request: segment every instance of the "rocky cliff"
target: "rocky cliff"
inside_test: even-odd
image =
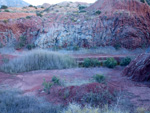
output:
[[[141,81],[139,82],[146,81],[150,81],[150,54],[143,54],[139,56],[134,60],[124,69],[123,74],[124,76],[128,76],[129,77],[133,80],[136,81]]]

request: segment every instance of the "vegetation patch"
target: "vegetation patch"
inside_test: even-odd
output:
[[[8,7],[4,5],[3,6],[2,4],[1,9],[7,9]]]
[[[45,101],[45,100],[37,98],[38,97],[21,96],[23,95],[22,92],[14,90],[13,91],[11,90],[4,90],[0,89],[0,113],[60,113],[60,112],[62,109],[62,107],[58,106],[59,105],[55,106],[53,105],[48,102]]]
[[[109,68],[113,68],[117,66],[117,61],[113,58],[107,58],[105,62],[104,63],[105,66]]]
[[[87,67],[93,67],[100,66],[101,63],[100,63],[98,59],[92,59],[86,58],[85,60],[84,58],[83,67],[89,68]]]
[[[95,15],[100,15],[101,13],[100,9],[99,11],[98,9],[95,13]]]
[[[26,72],[36,70],[44,70],[59,69],[63,69],[75,67],[77,66],[76,61],[72,58],[68,56],[60,54],[55,52],[51,52],[44,50],[33,50],[27,53],[23,56],[18,57],[11,60],[7,63],[4,64],[0,67],[1,71],[9,73],[15,73]]]
[[[105,83],[106,77],[103,75],[97,74],[92,77],[93,79],[94,80],[99,83]]]
[[[131,60],[131,58],[127,57],[125,58],[123,58],[120,63],[121,66],[126,66],[130,64]]]
[[[48,94],[50,94],[50,89],[52,88],[53,84],[54,83],[48,82],[47,83],[45,79],[44,78],[43,84],[42,84],[44,88],[42,89]]]

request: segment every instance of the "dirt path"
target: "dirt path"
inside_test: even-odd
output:
[[[126,91],[133,95],[130,97],[130,101],[136,106],[142,106],[146,108],[150,108],[150,88],[145,85],[141,83],[137,83],[130,80],[126,77],[121,76],[122,68],[118,67],[116,69],[100,68],[80,68],[72,69],[58,70],[36,71],[24,73],[16,75],[12,75],[1,73],[0,74],[0,83],[5,87],[9,86],[14,88],[18,88],[24,91],[28,94],[32,93],[35,94],[42,88],[43,79],[50,80],[54,75],[66,81],[72,82],[76,80],[78,81],[77,84],[86,80],[88,80],[95,74],[104,74],[109,79],[110,83],[116,87],[118,89],[123,90],[121,91]]]

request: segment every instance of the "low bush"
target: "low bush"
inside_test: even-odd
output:
[[[140,0],[140,2],[145,3],[145,0]]]
[[[41,17],[44,16],[40,13],[36,13],[36,15]]]
[[[49,103],[42,99],[36,97],[24,96],[23,97],[23,93],[19,91],[13,90],[14,91],[10,90],[4,90],[0,89],[0,113],[61,113],[62,107],[58,106],[55,106]]]
[[[100,63],[98,59],[92,59],[86,58],[85,60],[84,58],[83,67],[88,67],[86,68],[90,67],[93,67],[100,66]]]
[[[110,102],[115,101],[115,97],[116,96],[112,95],[107,89],[102,92],[94,92],[96,93],[91,92],[84,95],[81,99],[82,104],[88,104],[92,106],[99,107],[104,107],[102,106],[110,104]]]
[[[104,75],[101,75],[97,74],[92,77],[93,79],[94,80],[99,83],[104,83],[106,79]]]
[[[35,7],[33,5],[29,5],[28,7]]]
[[[19,42],[16,44],[15,49],[20,49],[24,47],[26,45],[27,41],[26,37],[24,36],[20,36],[19,38]]]
[[[113,47],[117,50],[119,50],[121,48],[121,44],[120,43],[116,43]]]
[[[7,9],[8,7],[4,5],[3,6],[2,4],[1,9]]]
[[[113,67],[117,66],[117,61],[113,58],[107,58],[105,62],[104,63],[105,66],[109,68],[115,68]]]
[[[15,58],[11,60],[7,63],[3,64],[0,68],[2,72],[3,71],[9,73],[15,73],[26,72],[36,70],[44,70],[59,69],[63,69],[75,67],[77,66],[76,61],[72,58],[66,55],[64,55],[54,52],[52,52],[44,50],[33,50],[28,52],[23,56],[22,56]]]
[[[53,85],[54,84],[50,82],[46,82],[45,78],[42,84],[44,88],[42,89],[48,94],[50,94],[50,89],[51,89]]]
[[[82,10],[88,7],[80,5],[79,8],[79,10]]]
[[[51,82],[52,80],[52,84],[53,83],[56,85],[61,85],[60,79],[58,77],[54,76],[53,75]]]
[[[100,9],[99,11],[98,9],[95,13],[96,15],[100,15],[101,13]]]
[[[30,19],[32,17],[30,16],[26,16],[26,19]]]
[[[33,44],[29,44],[25,47],[29,50],[36,48],[35,47],[35,45]]]
[[[5,9],[4,12],[11,12],[9,10]]]
[[[126,66],[130,64],[131,60],[131,58],[127,57],[125,58],[123,58],[120,63],[121,66]]]

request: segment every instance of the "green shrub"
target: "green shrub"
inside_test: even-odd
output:
[[[38,9],[36,8],[38,7],[34,6],[35,9]]]
[[[0,68],[2,72],[3,71],[9,73],[15,73],[26,72],[36,70],[44,70],[59,69],[63,69],[75,67],[77,66],[76,61],[72,58],[66,55],[61,54],[54,52],[52,52],[44,50],[34,50],[27,52],[25,55],[18,57],[15,58],[9,61],[9,62],[2,65],[1,66]]]
[[[86,10],[81,10],[80,13],[82,13],[86,12]]]
[[[28,7],[35,7],[33,5],[29,5]]]
[[[53,105],[40,98],[36,97],[28,96],[23,96],[23,93],[19,91],[14,90],[16,89],[10,90],[6,90],[0,89],[0,113],[60,113],[60,112],[62,109],[62,107],[58,106],[59,105],[55,106]]]
[[[20,35],[18,44],[16,44],[15,49],[20,49],[24,47],[26,45],[27,41],[26,37],[25,36],[21,36]]]
[[[121,48],[121,44],[117,43],[114,45],[114,47],[117,51],[118,50]]]
[[[4,5],[3,6],[2,4],[1,9],[7,9],[8,7]]]
[[[80,4],[79,9],[80,10],[82,10],[88,7],[84,6],[81,6]]]
[[[113,67],[117,66],[117,61],[113,58],[107,58],[105,62],[104,63],[105,66],[109,68],[115,68]]]
[[[26,19],[30,19],[32,17],[30,16],[26,16]]]
[[[36,13],[36,15],[41,17],[44,16],[40,13]]]
[[[99,10],[95,12],[96,15],[100,15],[101,13],[101,11]]]
[[[140,0],[140,2],[145,3],[145,0]]]
[[[4,12],[11,12],[9,10],[5,9]]]
[[[131,58],[127,57],[125,58],[123,58],[120,63],[121,66],[126,66],[130,64],[131,60]]]
[[[86,58],[85,60],[84,58],[83,67],[88,67],[86,68],[90,67],[93,67],[100,66],[100,63],[98,59],[92,59]]]
[[[101,75],[97,74],[92,77],[93,79],[94,80],[99,83],[104,83],[106,79],[104,75]]]
[[[60,79],[55,76],[53,76],[51,81],[56,85],[61,85]]]
[[[44,78],[43,84],[42,84],[44,88],[43,89],[46,93],[50,94],[50,90],[54,84],[50,82],[46,82],[46,80]]]
[[[35,45],[33,44],[29,44],[25,47],[29,50],[36,48],[35,47]]]

